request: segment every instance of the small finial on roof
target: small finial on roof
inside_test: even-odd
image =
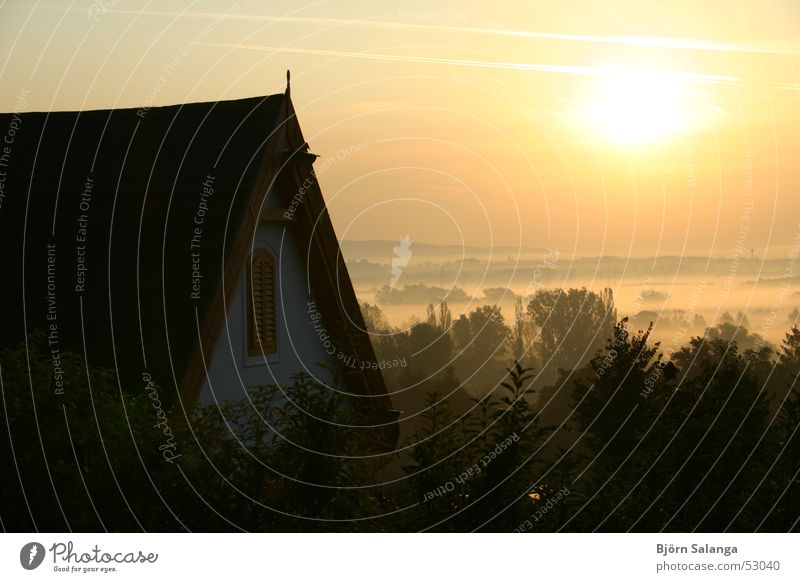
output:
[[[290,70],[287,69],[286,76],[287,83],[286,88],[286,92],[285,90],[286,95],[289,95],[290,91]]]

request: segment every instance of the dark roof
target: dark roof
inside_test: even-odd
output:
[[[340,345],[352,346],[352,353],[363,361],[376,360],[324,200],[313,173],[312,163],[288,93],[237,100],[140,109],[12,114],[0,114],[0,132],[12,143],[0,144],[0,245],[5,275],[0,298],[0,347],[12,347],[35,330],[47,332],[56,324],[58,348],[85,354],[89,363],[115,369],[123,386],[139,389],[145,371],[170,394],[180,393],[189,404],[197,397],[238,276],[242,273],[268,190],[285,206],[302,182],[306,196],[291,229],[308,263],[311,287],[323,313],[342,325]],[[396,437],[395,415],[379,370],[347,371],[344,379],[376,414],[375,423],[388,427],[390,441]],[[193,299],[192,241],[201,213],[201,295]]]
[[[235,179],[250,178],[260,162],[260,155],[273,132],[284,94],[228,101],[186,104],[147,109],[141,108],[69,112],[23,113],[21,127],[13,139],[9,180],[36,184],[52,180],[62,188],[69,188],[77,183],[82,191],[85,177],[89,175],[115,184],[118,179],[122,189],[141,189],[149,183],[150,187],[163,189],[187,183],[187,178],[213,173]],[[0,114],[0,130],[8,128],[16,114]]]
[[[86,353],[89,363],[116,368],[123,386],[137,387],[145,370],[162,386],[183,391],[186,377],[197,377],[203,363],[198,338],[216,337],[226,295],[220,291],[221,282],[236,276],[244,259],[243,230],[257,224],[254,213],[266,193],[264,168],[269,142],[289,118],[300,135],[288,94],[229,101],[142,109],[0,115],[0,133],[10,136],[9,150],[0,150],[0,231],[5,273],[0,300],[0,346],[14,346],[33,330],[46,331],[56,324],[58,349]],[[319,285],[324,287],[330,309],[359,311],[348,276],[337,296],[331,281],[342,274],[343,264],[322,197],[315,185],[314,212],[298,224],[298,232],[314,222],[323,227],[306,239],[306,249],[325,240],[323,253],[315,253],[316,271],[326,273]],[[199,300],[192,300],[192,266],[190,244],[199,214],[203,210],[201,250],[203,292]],[[390,406],[382,378],[372,375],[358,392],[377,397],[384,409]],[[197,380],[187,392],[196,397]],[[364,344],[367,356],[372,353],[368,340]],[[354,322],[364,326],[359,312]]]
[[[0,346],[16,345],[32,330],[49,331],[51,322],[57,324],[58,348],[86,353],[90,363],[119,369],[121,381],[139,384],[142,372],[148,369],[162,386],[179,386],[198,344],[198,321],[201,326],[225,268],[225,251],[247,208],[256,175],[286,96],[275,96],[154,108],[100,111],[0,114],[0,134],[13,133],[5,172],[0,209],[0,247],[8,276],[4,277],[0,307]],[[212,183],[213,194],[207,198],[202,234],[203,290],[199,301],[191,301],[192,266],[189,248],[205,182]],[[49,245],[54,245],[54,278],[48,295]],[[77,293],[81,260],[86,269],[83,290]],[[48,320],[52,299],[55,303],[55,321]],[[85,225],[85,243],[78,238]]]

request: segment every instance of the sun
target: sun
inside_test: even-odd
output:
[[[601,138],[610,142],[629,145],[638,145],[657,142],[688,129],[687,102],[686,92],[681,80],[662,71],[646,69],[621,69],[612,71],[600,79],[596,92],[584,104],[585,121],[598,132]]]

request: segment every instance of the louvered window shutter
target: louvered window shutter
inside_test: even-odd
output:
[[[250,265],[249,296],[248,338],[250,355],[260,355],[277,351],[277,341],[276,276],[275,261],[269,252],[259,249],[254,252]]]

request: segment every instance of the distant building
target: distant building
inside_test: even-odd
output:
[[[313,168],[314,160],[296,119],[288,86],[284,94],[219,102],[197,103],[152,108],[0,115],[0,131],[12,137],[0,146],[0,245],[5,273],[0,304],[0,344],[14,346],[35,330],[48,335],[51,349],[84,354],[89,363],[114,369],[123,387],[140,386],[144,373],[187,404],[245,398],[248,389],[263,384],[289,385],[291,375],[303,371],[326,383],[332,379],[323,362],[343,363],[345,387],[373,413],[374,421],[392,426],[395,416],[356,299]]]

